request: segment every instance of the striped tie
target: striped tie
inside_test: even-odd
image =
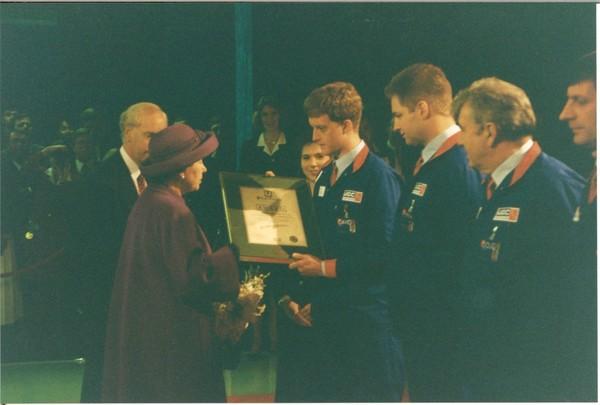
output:
[[[147,185],[147,183],[143,175],[141,174],[137,177],[138,195],[141,195],[144,190],[146,189]]]

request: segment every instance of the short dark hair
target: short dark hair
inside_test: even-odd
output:
[[[414,64],[402,70],[394,76],[384,90],[386,96],[390,99],[394,96],[398,97],[403,105],[412,111],[420,100],[425,100],[432,107],[435,112],[445,114],[450,114],[452,99],[452,88],[450,83],[442,70],[438,67],[431,64],[420,63]]]
[[[488,77],[475,81],[467,88],[459,91],[452,104],[453,114],[457,120],[461,110],[467,102],[472,109],[474,121],[481,126],[488,122],[493,122],[498,129],[497,142],[504,140],[516,140],[533,133],[536,126],[536,118],[530,101],[524,90],[513,84],[494,77]]]
[[[341,123],[345,120],[349,119],[358,130],[363,112],[363,105],[361,97],[354,86],[350,83],[344,82],[334,82],[325,85],[313,90],[304,101],[304,110],[309,117],[316,117],[327,114],[330,120]]]
[[[591,52],[580,57],[573,65],[573,68],[569,76],[569,80],[568,84],[573,85],[585,81],[592,81],[595,88],[596,84],[596,51]]]

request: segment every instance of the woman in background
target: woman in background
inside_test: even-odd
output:
[[[323,344],[315,337],[312,327],[312,320],[310,316],[310,279],[302,281],[297,272],[281,272],[282,278],[283,291],[279,294],[278,305],[281,315],[278,321],[278,331],[280,338],[280,343],[278,347],[278,359],[275,402],[319,402],[319,397],[313,397],[314,388],[321,384],[327,384],[327,381],[315,381],[311,378],[317,374],[312,371],[320,366],[317,348]],[[330,156],[322,153],[320,145],[310,142],[303,145],[300,161],[300,165],[312,193],[314,192],[314,185],[323,167],[330,162]]]
[[[270,172],[278,176],[294,176],[298,173],[296,161],[298,152],[293,139],[282,130],[281,104],[272,96],[264,96],[259,99],[253,119],[257,135],[244,143],[241,154],[240,171],[247,173],[262,174]]]

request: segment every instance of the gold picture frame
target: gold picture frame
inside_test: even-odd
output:
[[[229,242],[234,244],[240,249],[240,261],[266,263],[291,263],[291,254],[295,252],[312,254],[322,258],[323,248],[310,191],[305,179],[289,177],[270,177],[252,174],[220,172],[219,176],[226,217]]]

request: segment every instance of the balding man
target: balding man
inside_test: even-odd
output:
[[[534,402],[569,401],[572,377],[570,337],[573,314],[573,242],[574,230],[572,219],[585,183],[580,176],[561,162],[544,153],[534,138],[536,119],[530,100],[520,87],[496,78],[483,78],[458,93],[453,103],[454,113],[462,130],[460,141],[467,153],[469,164],[489,177],[485,184],[486,200],[478,211],[467,240],[464,268],[459,296],[463,301],[462,343],[463,353],[457,358],[462,367],[467,401],[486,402]]]
[[[130,106],[120,115],[120,124],[122,145],[118,151],[104,160],[98,172],[88,184],[84,185],[86,199],[91,199],[82,206],[91,211],[85,215],[81,238],[85,243],[82,254],[81,305],[85,322],[84,351],[86,362],[81,402],[100,402],[100,394],[106,321],[114,274],[124,231],[129,213],[137,198],[145,190],[146,182],[140,171],[140,164],[148,157],[150,137],[168,126],[167,114],[158,105],[147,102],[141,102]]]

